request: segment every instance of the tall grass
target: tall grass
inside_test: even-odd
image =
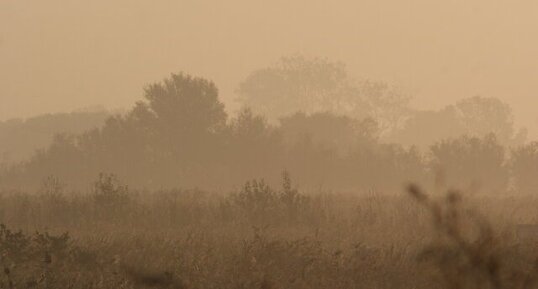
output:
[[[0,202],[0,253],[3,269],[0,279],[0,287],[5,288],[534,288],[536,245],[533,240],[518,241],[512,229],[514,224],[521,222],[533,223],[537,199],[465,197],[451,192],[447,197],[429,196],[416,186],[410,187],[409,194],[382,195],[377,193],[342,194],[322,192],[303,192],[296,188],[288,174],[284,174],[280,188],[271,187],[261,180],[249,181],[239,191],[227,193],[192,190],[173,190],[149,192],[132,190],[120,183],[114,176],[102,174],[87,193],[68,193],[57,179],[49,178],[38,192],[3,192]]]

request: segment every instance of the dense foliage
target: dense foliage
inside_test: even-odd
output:
[[[4,167],[0,173],[0,188],[34,188],[48,176],[57,176],[73,187],[84,188],[101,172],[114,173],[131,186],[148,189],[182,187],[199,187],[209,189],[229,189],[238,186],[245,179],[264,176],[269,184],[277,182],[280,170],[287,169],[305,189],[331,188],[335,190],[397,192],[407,181],[416,180],[433,185],[437,175],[446,175],[443,184],[448,187],[455,186],[486,192],[503,192],[512,189],[528,192],[532,189],[533,175],[538,172],[530,163],[525,165],[522,154],[531,159],[536,151],[513,147],[514,154],[507,154],[506,144],[515,138],[510,108],[494,99],[476,97],[461,101],[443,114],[455,120],[447,139],[441,137],[445,133],[442,127],[438,128],[441,138],[427,150],[387,142],[387,133],[393,131],[391,135],[397,137],[397,131],[405,131],[418,124],[419,118],[411,117],[402,126],[402,103],[396,105],[397,95],[379,92],[385,89],[382,84],[362,83],[361,97],[369,100],[365,106],[371,114],[358,115],[339,114],[337,109],[301,111],[284,116],[276,123],[271,123],[248,108],[244,108],[234,117],[228,117],[223,104],[219,100],[216,85],[208,80],[183,74],[172,74],[168,79],[146,86],[144,98],[125,114],[110,117],[102,127],[77,134],[58,134],[48,148],[37,152],[31,160],[12,167]],[[293,58],[281,73],[295,74],[302,69],[316,71],[326,69],[329,76],[344,77],[342,68],[321,60],[311,61]],[[393,117],[380,117],[380,111],[394,111]],[[392,130],[387,130],[386,121],[393,119]],[[304,84],[314,90],[317,86],[310,81]],[[418,130],[428,134],[425,128],[418,126]],[[427,123],[431,120],[426,118],[420,121]]]

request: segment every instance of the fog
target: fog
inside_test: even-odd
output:
[[[143,1],[139,0],[0,0],[0,288],[141,289],[145,288],[192,289],[220,288],[299,289],[348,289],[367,288],[538,289],[538,210],[538,81],[538,1],[434,0],[332,0],[214,0]]]
[[[141,97],[141,87],[172,72],[183,71],[213,79],[221,91],[221,97],[231,112],[237,107],[234,91],[240,81],[255,69],[272,64],[282,56],[296,53],[324,57],[345,63],[353,77],[384,81],[401,87],[414,96],[413,106],[420,108],[438,108],[462,98],[476,95],[497,97],[513,105],[518,124],[527,126],[533,139],[538,136],[538,118],[533,111],[538,87],[535,77],[538,72],[538,42],[535,36],[538,32],[538,4],[534,1],[429,1],[423,0],[401,1],[302,1],[185,1],[71,1],[3,0],[0,6],[0,118],[26,117],[47,112],[64,112],[87,106],[104,105],[109,108],[126,108]]]

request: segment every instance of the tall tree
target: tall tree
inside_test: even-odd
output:
[[[382,82],[361,81],[358,86],[362,96],[366,103],[369,110],[368,113],[369,117],[376,120],[379,129],[383,137],[404,126],[406,121],[412,113],[408,105],[412,97],[404,93],[401,90]]]
[[[415,145],[425,149],[437,142],[451,138],[456,138],[466,133],[464,128],[458,119],[454,106],[448,106],[438,111],[430,110],[418,111],[413,111],[402,127],[392,132],[388,139],[388,140],[406,145],[406,146]]]
[[[514,124],[514,119],[511,107],[497,98],[476,96],[464,99],[453,105],[449,105],[438,111],[414,111],[406,121],[404,126],[391,134],[390,140],[402,143],[408,145],[412,144],[426,147],[445,139],[459,137],[465,135],[472,137],[483,137],[489,134],[494,134],[499,142],[504,145],[515,146],[524,143],[526,136],[526,129],[520,129],[517,133]]]
[[[484,97],[476,96],[461,100],[460,102],[456,103],[455,107],[458,119],[468,135],[483,136],[491,133],[495,134],[498,139],[501,143],[510,145],[524,141],[524,131],[516,135],[514,125],[514,118],[512,110],[509,105],[494,97]]]
[[[320,58],[309,58],[302,56],[293,56],[291,57],[283,57],[276,65],[255,71],[246,78],[239,86],[237,93],[242,104],[264,114],[271,121],[300,112],[308,114],[323,112],[328,112],[338,115],[343,115],[357,119],[372,118],[379,124],[382,131],[390,131],[401,124],[407,113],[409,98],[397,89],[381,82],[365,81],[356,81],[351,78],[343,64]]]
[[[510,161],[510,167],[512,172],[514,187],[519,193],[530,194],[536,194],[538,191],[538,142],[532,142],[512,150]]]
[[[218,100],[218,89],[214,83],[206,79],[194,77],[181,73],[179,74],[173,74],[162,82],[149,85],[145,90],[145,97],[148,109],[155,114],[157,121],[160,125],[167,125],[165,128],[178,134],[187,133],[211,133],[216,132],[225,127],[227,117],[224,109],[224,105]]]
[[[333,62],[320,58],[307,58],[303,56],[282,57],[280,62],[273,66],[255,71],[246,78],[239,86],[237,91],[243,105],[250,107],[264,114],[270,121],[274,121],[281,117],[300,111],[307,113],[323,111],[329,111],[350,114],[364,114],[367,110],[366,104],[360,97],[357,88],[353,86],[351,81],[343,64]]]
[[[509,172],[508,168],[505,164],[505,149],[497,140],[495,134],[490,134],[481,138],[464,136],[439,142],[431,147],[432,156],[431,161],[431,166],[435,171],[444,175],[445,185],[472,191],[501,192],[507,189],[509,177]]]
[[[360,121],[346,116],[341,116],[326,112],[321,112],[308,115],[304,113],[297,113],[281,119],[280,130],[287,145],[294,145],[307,139],[314,145],[337,151],[341,156],[349,153],[350,149],[359,146],[371,145],[377,142],[378,136],[378,127],[376,122],[369,118],[364,119]]]

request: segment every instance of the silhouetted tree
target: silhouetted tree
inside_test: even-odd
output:
[[[470,98],[463,99],[455,105],[457,116],[466,133],[469,135],[481,137],[491,133],[495,134],[499,141],[504,144],[511,145],[523,142],[525,137],[524,132],[520,132],[516,137],[514,126],[514,117],[510,106],[496,98],[475,96]]]
[[[152,144],[155,161],[165,166],[171,178],[192,179],[196,181],[194,176],[205,170],[209,169],[209,164],[215,159],[218,152],[220,136],[226,127],[227,116],[224,110],[224,105],[218,100],[218,90],[214,83],[205,79],[182,74],[174,74],[160,83],[149,85],[145,90],[145,96],[146,102],[138,105],[138,114],[149,122],[148,127],[154,135]]]
[[[349,188],[359,188],[365,190],[370,190],[383,193],[398,192],[403,185],[412,180],[422,180],[425,176],[425,170],[422,156],[418,150],[413,147],[406,149],[400,145],[394,144],[376,144],[378,145],[365,147],[359,146],[354,149],[348,158],[341,162],[346,166],[340,169],[342,175],[347,176],[347,179],[352,181],[347,181]]]
[[[346,116],[340,116],[327,112],[319,112],[308,115],[302,112],[280,119],[280,130],[285,142],[288,146],[293,145],[308,138],[314,145],[336,150],[341,155],[347,154],[352,147],[359,145],[370,145],[377,142],[378,133],[377,123],[373,120],[369,118],[359,121]]]
[[[431,165],[435,172],[442,174],[446,185],[452,187],[463,188],[474,192],[479,191],[496,193],[506,191],[509,179],[509,172],[508,168],[505,164],[505,151],[503,146],[499,144],[494,134],[490,134],[482,138],[464,136],[454,139],[444,140],[432,146],[431,149],[432,154]]]
[[[227,117],[223,105],[218,99],[217,87],[210,81],[184,74],[173,74],[162,82],[149,85],[145,90],[145,100],[136,104],[134,108],[124,115],[111,116],[101,128],[88,131],[82,134],[68,137],[58,136],[49,148],[39,153],[27,164],[22,165],[25,174],[39,180],[51,174],[79,185],[86,184],[100,172],[112,172],[131,184],[141,186],[176,185],[182,182],[187,186],[202,182],[202,176],[209,174],[217,155],[222,152],[217,149],[222,146],[222,139],[226,126]]]
[[[237,91],[243,104],[264,114],[271,121],[300,112],[308,114],[320,112],[328,112],[339,115],[343,115],[358,119],[370,117],[376,120],[380,126],[382,132],[389,131],[401,125],[407,116],[409,97],[403,94],[398,90],[383,83],[368,81],[355,81],[350,78],[343,64],[334,62],[319,58],[307,58],[303,56],[295,56],[291,57],[283,57],[278,64],[268,68],[258,70],[249,75],[246,80],[241,83]]]
[[[442,139],[456,138],[462,135],[466,132],[463,126],[457,118],[456,109],[452,106],[448,106],[438,111],[414,111],[406,121],[402,128],[393,131],[387,139],[389,141],[400,143],[407,146],[414,145],[418,146],[424,149],[435,143],[444,140]]]
[[[307,58],[303,56],[282,57],[279,63],[271,67],[255,71],[246,78],[239,86],[237,91],[243,104],[263,113],[269,120],[274,121],[281,117],[301,111],[308,113],[327,111],[365,116],[367,110],[366,103],[360,98],[359,91],[353,85],[343,64],[331,62],[325,59],[317,58]]]
[[[83,153],[85,161],[79,166],[84,168],[88,173],[88,178],[94,178],[98,173],[105,172],[113,172],[131,184],[141,185],[150,185],[153,176],[150,172],[154,169],[155,153],[153,149],[154,131],[148,125],[151,123],[149,119],[140,118],[139,111],[140,104],[138,105],[125,116],[117,115],[109,118],[102,128],[89,131],[83,134],[78,137],[78,145]]]
[[[158,124],[171,132],[176,132],[176,134],[187,133],[197,134],[204,133],[212,133],[223,129],[226,124],[226,114],[224,110],[224,105],[218,100],[218,90],[214,83],[208,80],[202,78],[194,77],[180,73],[182,74],[173,74],[162,82],[149,85],[145,90],[145,98],[147,101],[147,107],[151,112],[155,114]]]
[[[406,145],[418,145],[424,147],[429,146],[444,139],[459,137],[465,135],[481,138],[489,134],[494,134],[499,142],[504,145],[511,146],[522,144],[525,140],[527,132],[523,129],[516,133],[515,132],[512,110],[510,106],[495,98],[478,97],[478,96],[464,99],[454,105],[450,105],[438,111],[414,111],[401,129],[395,131],[387,138],[388,140],[402,143]]]
[[[281,66],[262,71],[263,77],[247,80],[246,88],[263,88],[259,92],[247,90],[252,97],[272,95],[266,101],[279,96],[278,89],[285,87],[283,101],[302,91],[302,101],[308,104],[306,112],[294,112],[273,123],[247,108],[229,120],[220,101],[217,88],[211,81],[183,74],[174,74],[160,82],[146,86],[144,98],[125,114],[110,116],[102,127],[79,134],[59,134],[48,148],[40,151],[28,162],[8,170],[0,176],[2,184],[40,184],[41,180],[51,175],[79,187],[86,186],[101,172],[112,173],[133,187],[182,187],[229,188],[241,183],[246,179],[265,177],[270,182],[280,179],[279,172],[286,168],[302,186],[312,189],[327,188],[343,190],[373,190],[386,192],[397,191],[406,182],[425,178],[428,167],[421,152],[414,147],[406,148],[402,145],[385,143],[379,123],[379,119],[394,117],[389,123],[398,124],[407,112],[406,99],[385,85],[366,82],[358,83],[358,89],[351,85],[342,67],[323,60],[311,60],[299,57],[286,60]],[[432,147],[430,169],[445,170],[448,185],[475,189],[483,182],[482,190],[501,191],[507,188],[509,172],[504,160],[504,148],[493,134],[481,135],[492,130],[507,139],[513,140],[511,113],[505,105],[492,99],[471,98],[437,112],[419,112],[407,121],[404,135],[408,143],[441,141]],[[532,146],[513,153],[512,170],[516,187],[526,190],[534,186],[531,176],[522,171],[534,172],[531,162],[527,163],[525,159],[533,157]],[[370,114],[377,118],[355,118],[346,114],[345,109],[358,109],[369,108]],[[276,89],[264,77],[275,77],[283,86]],[[293,99],[291,107],[298,110],[303,104]],[[348,102],[355,101],[356,91],[360,101],[347,107]],[[469,132],[477,135],[454,138]],[[332,104],[332,96],[338,97]]]
[[[368,110],[368,116],[376,120],[379,127],[380,133],[384,136],[388,135],[394,131],[404,126],[406,121],[411,116],[411,111],[409,107],[409,103],[412,98],[408,95],[404,94],[401,90],[381,82],[363,81],[358,84],[360,93],[367,104]]]
[[[236,180],[243,178],[256,178],[262,176],[267,176],[281,169],[280,165],[283,152],[281,144],[281,139],[278,128],[271,126],[264,117],[254,114],[250,109],[246,108],[240,111],[238,115],[230,120],[228,131],[227,140],[228,149],[225,153],[226,162],[229,172],[234,174]]]
[[[512,150],[510,162],[510,166],[516,191],[527,194],[533,194],[538,192],[538,142],[532,142]]]
[[[61,113],[41,115],[24,119],[13,119],[5,121],[0,121],[0,164],[4,160],[6,165],[12,165],[22,161],[28,161],[37,149],[45,149],[53,142],[54,134],[77,134],[82,133],[87,130],[99,127],[103,125],[105,121],[111,114],[107,111],[103,109],[94,109],[96,110],[78,111],[70,113]]]
[[[24,164],[24,168],[27,179],[22,180],[30,184],[40,182],[45,178],[51,175],[57,176],[62,179],[71,180],[79,180],[80,176],[84,169],[76,166],[78,164],[83,164],[82,154],[77,144],[77,139],[76,135],[66,134],[56,134],[52,143],[47,149],[37,151],[32,160]]]

